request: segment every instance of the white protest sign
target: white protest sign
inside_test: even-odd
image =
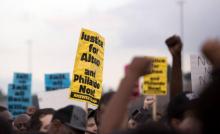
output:
[[[210,80],[210,76],[212,68],[212,67],[208,60],[204,57],[200,55],[192,55],[190,56],[191,70],[191,75],[192,87],[192,91],[197,94],[199,94],[204,86],[206,86]]]
[[[60,89],[48,92],[40,92],[37,94],[39,101],[39,105],[41,109],[44,108],[52,108],[56,109],[56,110],[64,107],[68,105],[74,105],[79,106],[83,108],[84,108],[84,103],[79,101],[71,100],[68,98],[68,95],[70,91],[69,89],[65,89],[59,90]],[[90,108],[94,109],[98,108],[96,106],[90,105],[89,106]]]

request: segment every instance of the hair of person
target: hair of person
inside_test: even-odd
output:
[[[97,111],[89,108],[88,111],[88,119],[91,118],[95,118],[96,112]]]
[[[3,112],[8,110],[8,109],[2,106],[0,106],[0,112]]]
[[[103,105],[107,105],[108,103],[111,99],[115,93],[115,92],[112,91],[104,94],[103,95],[100,100],[99,104],[98,109]]]
[[[142,125],[141,125],[134,129],[130,129],[123,131],[121,131],[113,133],[111,134],[176,134],[178,133],[174,130],[162,124],[157,122],[150,121],[146,123]]]
[[[40,118],[44,117],[46,115],[51,114],[53,115],[55,111],[54,109],[50,108],[46,108],[44,109],[40,109],[35,112],[32,117],[30,121],[29,128],[31,131],[39,131],[42,125],[41,120],[40,122]]]
[[[97,109],[96,108],[96,113],[94,117],[95,117],[95,121],[98,126],[99,122],[99,118],[98,120],[99,117],[97,116],[101,114],[100,113],[101,107],[106,106],[111,99],[115,93],[116,92],[111,91],[110,92],[103,94],[101,98]]]
[[[76,129],[72,129],[73,133],[74,134],[86,134],[84,133],[86,132],[82,131]]]
[[[47,133],[36,131],[31,131],[23,133],[24,134],[45,134]]]
[[[10,125],[9,122],[6,121],[6,120],[1,117],[0,118],[0,134],[13,134],[13,131],[11,123]]]

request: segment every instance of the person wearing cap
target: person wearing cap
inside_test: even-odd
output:
[[[96,111],[92,109],[88,109],[88,117],[87,121],[86,130],[95,134],[97,133],[97,126],[95,121],[95,117]],[[86,132],[86,134],[90,134],[88,133]]]
[[[71,105],[70,105],[56,111],[53,117],[51,124],[49,128],[48,134],[85,134],[86,130],[86,112],[81,108],[77,106]]]

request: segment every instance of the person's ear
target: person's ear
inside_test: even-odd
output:
[[[181,122],[179,119],[174,118],[172,119],[171,120],[171,126],[175,128],[178,128]]]

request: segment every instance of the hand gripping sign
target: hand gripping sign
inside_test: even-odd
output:
[[[93,105],[98,105],[99,101],[101,97],[102,89],[102,75],[103,71],[104,51],[105,42],[104,37],[103,37],[99,34],[93,31],[88,30],[86,29],[82,29],[81,32],[76,56],[74,68],[71,85],[70,88],[71,89],[70,98],[73,99],[82,101],[87,102]]]

